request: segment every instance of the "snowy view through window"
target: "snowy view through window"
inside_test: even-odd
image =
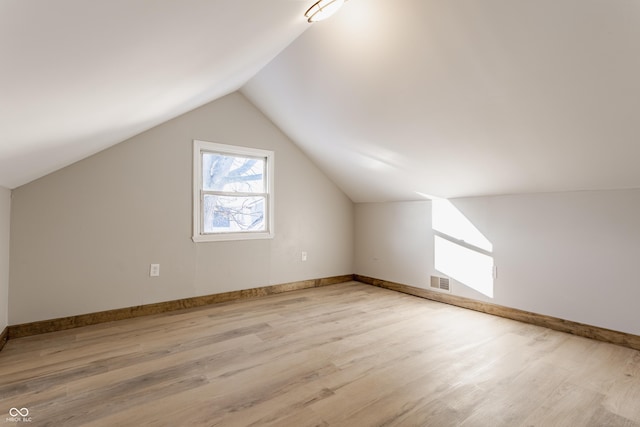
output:
[[[266,179],[265,168],[266,158],[245,157],[206,152],[202,152],[203,227],[205,233],[225,233],[232,232],[265,231]]]

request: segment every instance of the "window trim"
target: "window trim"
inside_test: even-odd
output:
[[[205,242],[262,239],[269,239],[274,237],[274,172],[275,155],[274,151],[218,143],[199,140],[193,140],[193,231],[192,240],[197,243]],[[220,233],[204,233],[202,222],[203,213],[202,208],[203,193],[202,182],[202,152],[213,152],[230,155],[266,158],[265,170],[266,186],[265,231],[251,231]]]

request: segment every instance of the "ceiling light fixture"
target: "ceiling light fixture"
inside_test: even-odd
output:
[[[307,18],[309,23],[317,22],[326,19],[332,15],[344,4],[345,0],[319,0],[315,3],[306,11],[304,16]]]

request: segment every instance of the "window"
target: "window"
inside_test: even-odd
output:
[[[194,233],[193,238],[194,242],[269,238],[273,237],[273,171],[274,153],[270,151],[194,140]]]

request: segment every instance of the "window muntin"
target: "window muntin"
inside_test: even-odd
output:
[[[209,241],[266,238],[273,237],[273,163],[274,153],[270,151],[199,141],[194,141],[194,241]]]

